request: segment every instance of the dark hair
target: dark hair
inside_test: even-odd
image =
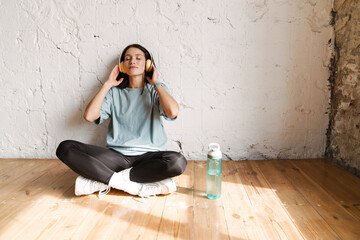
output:
[[[140,49],[144,54],[145,56],[145,61],[152,58],[151,57],[151,56],[147,49],[142,46],[139,44],[130,44],[132,45],[128,45],[123,51],[120,58],[120,62],[124,61],[125,59],[125,55],[128,49],[133,47],[136,48]],[[118,87],[121,89],[128,87],[129,83],[129,75],[125,73],[121,73],[121,71],[117,79],[124,78],[122,82]],[[146,76],[152,77],[153,71],[149,72],[146,72],[145,70],[144,81],[145,83],[149,83],[146,78]],[[154,60],[153,62],[154,66],[156,67]]]

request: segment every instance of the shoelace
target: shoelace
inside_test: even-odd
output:
[[[145,197],[148,198],[152,198],[156,197],[156,194],[152,192],[155,192],[157,190],[158,186],[159,185],[153,184],[144,184],[141,189],[139,193],[139,196],[143,198]]]
[[[111,188],[112,187],[108,186],[104,189],[100,190],[98,194],[98,198],[100,199],[104,196],[110,192]]]

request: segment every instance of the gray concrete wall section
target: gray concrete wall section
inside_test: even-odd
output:
[[[360,65],[360,1],[356,0],[335,0],[333,11],[335,38],[334,54],[330,67],[331,73],[329,78],[331,89],[331,99],[330,122],[327,135],[328,137],[326,152],[327,157],[358,176],[360,176],[360,89],[359,85],[360,75],[359,71]]]

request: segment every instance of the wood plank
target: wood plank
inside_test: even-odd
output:
[[[41,161],[34,159],[0,159],[0,166],[1,166],[0,170],[1,182],[5,180],[6,178],[14,175],[18,171],[24,172],[25,170],[30,168],[37,162],[41,162]]]
[[[126,232],[124,239],[156,239],[158,235],[160,223],[162,221],[166,221],[166,219],[162,217],[165,203],[167,196],[158,196],[155,198],[145,198],[143,199],[137,196],[133,196],[128,194],[124,194],[119,200],[119,195],[114,198],[108,198],[108,194],[104,199],[109,202],[109,206],[105,210],[101,217],[98,220],[87,236],[87,239],[97,239],[101,238],[110,239],[121,239]],[[122,191],[114,190],[116,192],[120,192]]]
[[[71,183],[66,185],[57,183],[62,179],[60,178],[52,184],[52,180],[49,180],[46,185],[46,181],[40,181],[45,185],[38,188],[42,189],[35,194],[30,196],[22,193],[17,198],[11,198],[5,206],[11,210],[11,214],[3,217],[0,223],[1,228],[6,229],[6,234],[1,234],[2,237],[6,238],[6,236],[13,237],[18,235],[27,237],[21,237],[18,239],[30,239],[28,233],[36,233],[35,229],[42,229],[43,216],[46,216],[53,211],[56,206],[64,206],[59,201],[60,197],[63,193],[63,192],[74,184],[74,177]],[[39,179],[47,180],[49,175],[44,173]],[[74,174],[68,170],[64,175],[69,175],[73,176]],[[57,170],[55,169],[57,168],[49,170],[49,172]],[[52,190],[56,195],[51,195]],[[7,212],[7,209],[6,209],[0,213]],[[44,227],[46,227],[48,223],[46,221]],[[55,187],[60,184],[59,188]],[[30,232],[26,230],[30,228]],[[25,231],[25,235],[21,233]]]
[[[27,201],[39,198],[45,193],[49,194],[54,186],[53,185],[59,178],[62,179],[62,176],[70,170],[66,167],[55,167],[55,168],[51,166],[41,173],[38,173],[38,177],[30,179],[27,181],[25,181],[21,188],[16,191],[8,191],[8,195],[3,199],[9,199],[19,201]],[[9,188],[13,185],[11,184]],[[75,181],[75,178],[72,180]],[[21,185],[16,185],[19,186]]]
[[[255,161],[256,166],[266,178],[266,180],[270,185],[272,190],[277,196],[279,200],[298,229],[305,238],[306,239],[339,239],[339,237],[309,203],[303,195],[299,191],[286,177],[283,173],[287,169],[284,167],[275,166],[273,161]],[[282,162],[287,160],[280,160]]]
[[[261,172],[256,166],[256,161],[245,161],[246,164],[240,165],[239,172],[239,176],[243,183],[252,205],[257,212],[263,214],[262,221],[262,226],[268,235],[268,239],[303,239],[302,235],[296,227],[287,213],[280,203],[278,197],[274,193]]]
[[[95,194],[91,194],[93,195],[79,197],[85,199],[85,204],[80,204],[77,206],[85,210],[78,213],[81,222],[77,225],[75,230],[72,234],[72,239],[88,239],[88,235],[95,226],[99,220],[103,217],[104,212],[109,208],[109,201],[99,200]],[[71,222],[72,220],[71,218],[64,220],[67,222]]]
[[[194,222],[193,223],[194,207],[194,161],[189,161],[186,169],[184,173],[180,176],[173,178],[177,186],[177,191],[167,197],[163,214],[163,219],[160,224],[159,233],[158,239],[194,239],[192,230]]]
[[[240,178],[240,173],[239,171],[240,165],[244,165],[246,163],[243,161],[236,162],[234,161],[223,161],[223,166],[222,173],[223,177],[222,186],[222,199],[224,206],[229,208],[232,207],[239,207],[244,206],[245,202],[250,208],[251,205],[250,200],[245,190],[244,185]]]
[[[245,161],[236,162],[228,161],[223,161],[223,173],[222,198],[230,239],[234,239],[238,238],[243,239],[270,239],[268,234],[262,224],[264,216],[258,211],[258,208],[254,208],[251,203],[243,183],[240,178],[241,170],[239,166],[242,165],[246,165]]]
[[[315,159],[312,161],[292,161],[292,163],[302,170],[309,177],[321,187],[343,207],[347,211],[356,218],[360,221],[360,178],[357,177],[347,172],[345,173],[343,169],[331,162],[327,160]]]
[[[48,203],[51,205],[60,201],[65,201],[64,191],[65,191],[72,186],[72,193],[74,192],[73,188],[74,182],[74,174],[72,171],[68,170],[65,174],[52,184],[47,184],[47,188],[44,188],[44,191],[42,191],[42,195],[38,195],[37,198],[31,197],[30,199],[26,194],[22,194],[17,198],[10,198],[2,200],[0,206],[0,230],[3,225],[2,222],[6,222],[8,217],[14,218],[15,215],[21,212],[22,209],[26,208],[29,203]]]
[[[301,169],[291,163],[287,161],[281,161],[273,160],[274,165],[280,169],[284,169],[283,173],[292,183],[307,200],[312,206],[334,231],[338,235],[343,239],[358,239],[358,236],[360,236],[360,228],[359,221],[347,212],[323,189],[304,174]]]
[[[97,221],[96,225],[92,228],[91,232],[87,235],[87,239],[121,239],[127,231],[132,222],[132,220],[137,211],[136,207],[139,206],[130,201],[125,201],[124,202],[125,198],[131,199],[132,198],[130,195],[125,197],[120,197],[114,205],[114,202],[106,198],[110,203],[108,207],[104,212],[103,216]],[[137,200],[132,199],[133,202]],[[116,197],[119,198],[119,196]]]
[[[106,198],[113,200],[112,195],[116,195],[118,201],[122,199],[122,196],[129,194],[119,193],[119,191],[114,194],[114,189],[107,195],[101,199],[98,198],[97,193],[79,197],[74,195],[74,180],[76,179],[71,178],[72,187],[65,191],[59,199],[60,199],[59,205],[55,212],[50,212],[50,213],[39,217],[39,222],[43,223],[41,231],[38,230],[39,234],[35,238],[44,239],[89,239],[88,236],[95,227],[98,221],[106,215],[106,211],[111,207],[111,201],[106,201]],[[31,229],[37,226],[30,226],[29,231],[25,231],[21,236],[26,236],[31,240]],[[99,232],[98,234],[111,230],[108,226]],[[62,214],[58,214],[59,211]]]
[[[133,198],[133,196],[124,192],[115,189],[111,189],[110,193],[100,199],[94,198],[94,201],[101,201],[106,204],[103,208],[97,208],[95,212],[92,205],[86,204],[84,206],[87,211],[92,211],[91,213],[91,218],[93,218],[93,225],[91,222],[89,227],[89,222],[88,218],[90,217],[89,214],[84,221],[77,226],[79,226],[76,232],[72,235],[71,235],[73,239],[115,239],[119,239],[123,233],[127,228],[131,221],[133,213],[129,207],[124,207],[123,204],[125,198]],[[128,206],[134,206],[131,202]],[[91,196],[96,196],[96,194],[92,194]],[[85,198],[89,196],[85,196],[81,198]],[[67,220],[71,222],[71,219]]]
[[[35,202],[19,202],[17,208],[16,213],[14,210],[14,214],[7,218],[7,222],[1,222],[0,239],[14,239],[18,233],[22,232],[23,228],[27,228],[30,225],[34,223],[35,219],[38,219],[38,216],[43,215],[49,211],[50,206],[44,207],[43,203],[40,205]],[[15,203],[15,201],[12,202]]]
[[[27,225],[22,227],[21,231],[18,231],[15,236],[19,239],[31,239],[40,238],[48,232],[57,227],[58,222],[63,222],[62,215],[64,214],[71,218],[71,224],[68,226],[76,226],[76,222],[82,220],[81,215],[76,213],[80,210],[84,210],[74,203],[81,203],[82,199],[74,196],[74,184],[77,174],[68,169],[66,173],[57,179],[42,195],[38,195],[38,198],[33,200],[37,205],[36,209],[40,209],[41,213],[33,217],[33,221]],[[72,231],[71,227],[67,227],[61,234],[63,236]],[[73,218],[74,214],[76,214],[77,218]],[[67,212],[67,210],[72,208],[72,210]],[[45,209],[45,211],[41,210]]]
[[[158,235],[159,226],[161,221],[167,221],[165,215],[162,220],[163,211],[166,199],[166,196],[158,196],[155,198],[150,198],[144,199],[138,198],[137,203],[132,205],[136,208],[133,211],[133,217],[129,226],[126,231],[126,236],[123,237],[123,239],[156,239]],[[127,203],[124,207],[128,206]]]
[[[59,164],[54,162],[49,162],[40,167],[35,164],[37,172],[35,170],[28,174],[24,174],[22,180],[16,181],[7,187],[1,188],[7,190],[8,195],[1,194],[0,217],[0,232],[2,232],[4,227],[6,231],[11,233],[9,226],[13,224],[19,224],[24,216],[21,215],[24,209],[31,208],[37,203],[43,201],[42,195],[47,195],[50,193],[54,186],[52,186],[57,178],[58,174],[63,175],[65,170],[61,167],[56,169],[52,166]],[[36,208],[36,215],[44,210],[40,208]],[[30,224],[28,220],[24,224]],[[16,234],[20,232],[16,231],[12,234]],[[33,176],[38,176],[35,180]],[[23,224],[23,230],[26,227]],[[29,181],[25,181],[28,177]],[[33,220],[30,216],[29,219]]]
[[[20,164],[16,164],[12,161],[0,160],[0,168],[6,168],[10,166],[12,167],[6,170],[2,175],[1,179],[3,179],[0,183],[0,187],[2,190],[0,194],[4,194],[4,195],[0,195],[0,200],[5,195],[8,195],[10,192],[19,190],[23,185],[34,179],[38,178],[39,174],[40,174],[55,166],[59,166],[59,162],[52,160],[32,160],[27,161],[20,160]]]
[[[51,221],[48,221],[53,225],[49,228],[45,228],[38,237],[40,239],[68,239],[72,238],[79,229],[85,230],[83,233],[82,238],[84,239],[93,228],[97,222],[97,220],[101,218],[103,214],[109,206],[109,202],[100,200],[97,198],[96,194],[92,194],[92,195],[80,197],[80,201],[70,204],[62,204],[59,213],[61,214],[59,215],[55,213],[50,217]],[[80,228],[86,222],[86,228]]]
[[[306,174],[317,182],[322,187],[327,190],[332,190],[328,192],[338,201],[346,200],[351,201],[358,201],[360,198],[360,191],[358,191],[360,184],[360,178],[357,177],[346,171],[335,164],[325,159],[314,159],[310,161],[302,161],[292,160],[291,163],[300,167]],[[330,184],[331,188],[327,188]]]

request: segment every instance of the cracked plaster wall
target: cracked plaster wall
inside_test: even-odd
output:
[[[82,116],[86,105],[104,82],[123,48],[130,43],[138,42],[152,51],[162,79],[168,86],[182,107],[177,121],[165,123],[169,139],[167,149],[179,150],[189,159],[205,159],[209,142],[220,142],[225,159],[311,158],[324,156],[328,120],[329,91],[327,86],[329,75],[328,66],[333,47],[328,43],[333,33],[330,25],[332,1],[326,0],[229,0],[225,1],[185,0],[116,1],[96,0],[87,1],[27,0],[1,0],[0,5],[0,74],[1,88],[0,92],[1,128],[0,157],[53,158],[58,144],[65,139],[74,139],[94,144],[104,145],[106,126],[96,126],[83,120]]]
[[[326,156],[346,169],[360,177],[360,90],[359,86],[360,80],[360,4],[359,0],[335,0],[333,13],[334,17],[335,45],[334,56],[332,60],[332,73],[330,77],[331,89],[331,102],[330,123],[328,131],[328,142],[326,150]]]

